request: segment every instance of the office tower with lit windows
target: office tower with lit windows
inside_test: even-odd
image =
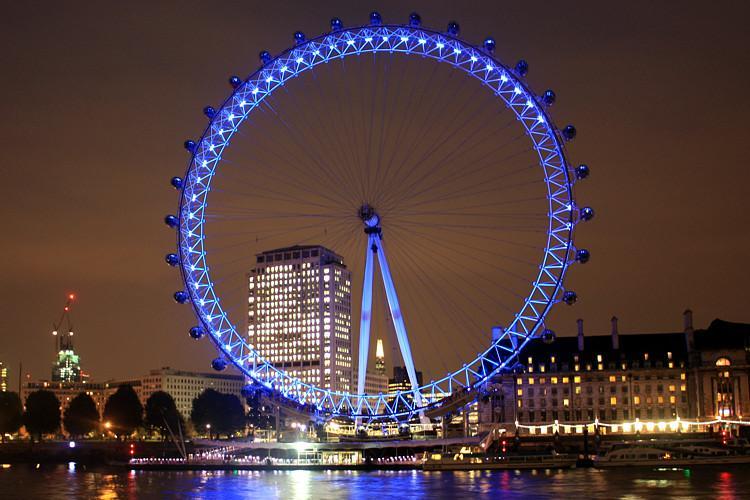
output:
[[[340,255],[322,246],[295,246],[261,252],[256,255],[256,265],[249,274],[248,321],[247,329],[249,342],[262,357],[279,369],[306,382],[324,388],[339,391],[350,391],[352,386],[351,289],[351,274]]]

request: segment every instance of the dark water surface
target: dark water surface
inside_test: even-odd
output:
[[[413,471],[387,471],[367,472],[351,471],[215,472],[143,472],[84,468],[71,463],[67,466],[14,465],[0,469],[0,499],[135,498],[282,498],[323,499],[350,498],[465,498],[488,497],[519,498],[600,498],[605,499],[670,498],[733,499],[750,498],[750,466],[713,467],[667,470],[639,469],[634,468],[602,471],[587,469],[560,471],[431,472]]]

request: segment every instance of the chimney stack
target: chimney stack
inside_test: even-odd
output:
[[[692,312],[690,309],[686,309],[683,314],[684,326],[684,332],[687,350],[690,351],[694,350],[694,336],[693,321]]]
[[[578,318],[577,322],[578,330],[578,349],[581,353],[584,349],[584,340],[583,323],[583,319]]]
[[[615,350],[619,350],[619,338],[618,323],[618,319],[615,315],[611,319],[611,327],[612,349]]]

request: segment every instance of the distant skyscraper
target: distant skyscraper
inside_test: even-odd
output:
[[[249,275],[248,337],[251,345],[267,360],[276,367],[308,383],[331,390],[350,391],[352,384],[351,295],[351,273],[346,267],[342,257],[322,246],[295,246],[266,251],[256,255],[256,265]]]
[[[376,346],[376,355],[375,370],[373,371],[368,370],[366,373],[364,393],[371,395],[385,394],[389,392],[388,382],[389,381],[385,371],[385,360],[382,340],[378,338]]]
[[[53,364],[51,381],[56,382],[79,382],[83,379],[80,365],[80,357],[73,350],[73,334],[72,330],[67,335],[59,335],[57,359]]]
[[[377,339],[376,350],[375,372],[379,375],[385,376],[386,371],[385,364],[384,351],[382,339]]]
[[[6,365],[0,360],[0,392],[6,392],[8,387],[8,370]]]

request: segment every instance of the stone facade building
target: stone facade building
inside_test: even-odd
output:
[[[513,369],[495,377],[486,387],[486,395],[480,401],[479,410],[481,423],[532,424],[569,423],[573,425],[593,422],[616,423],[639,421],[673,421],[677,419],[741,419],[750,413],[750,325],[716,320],[705,330],[693,330],[691,311],[685,311],[683,332],[619,335],[617,318],[612,318],[612,329],[609,335],[584,336],[583,321],[578,320],[578,337],[559,337],[553,340],[534,339],[527,345]]]

